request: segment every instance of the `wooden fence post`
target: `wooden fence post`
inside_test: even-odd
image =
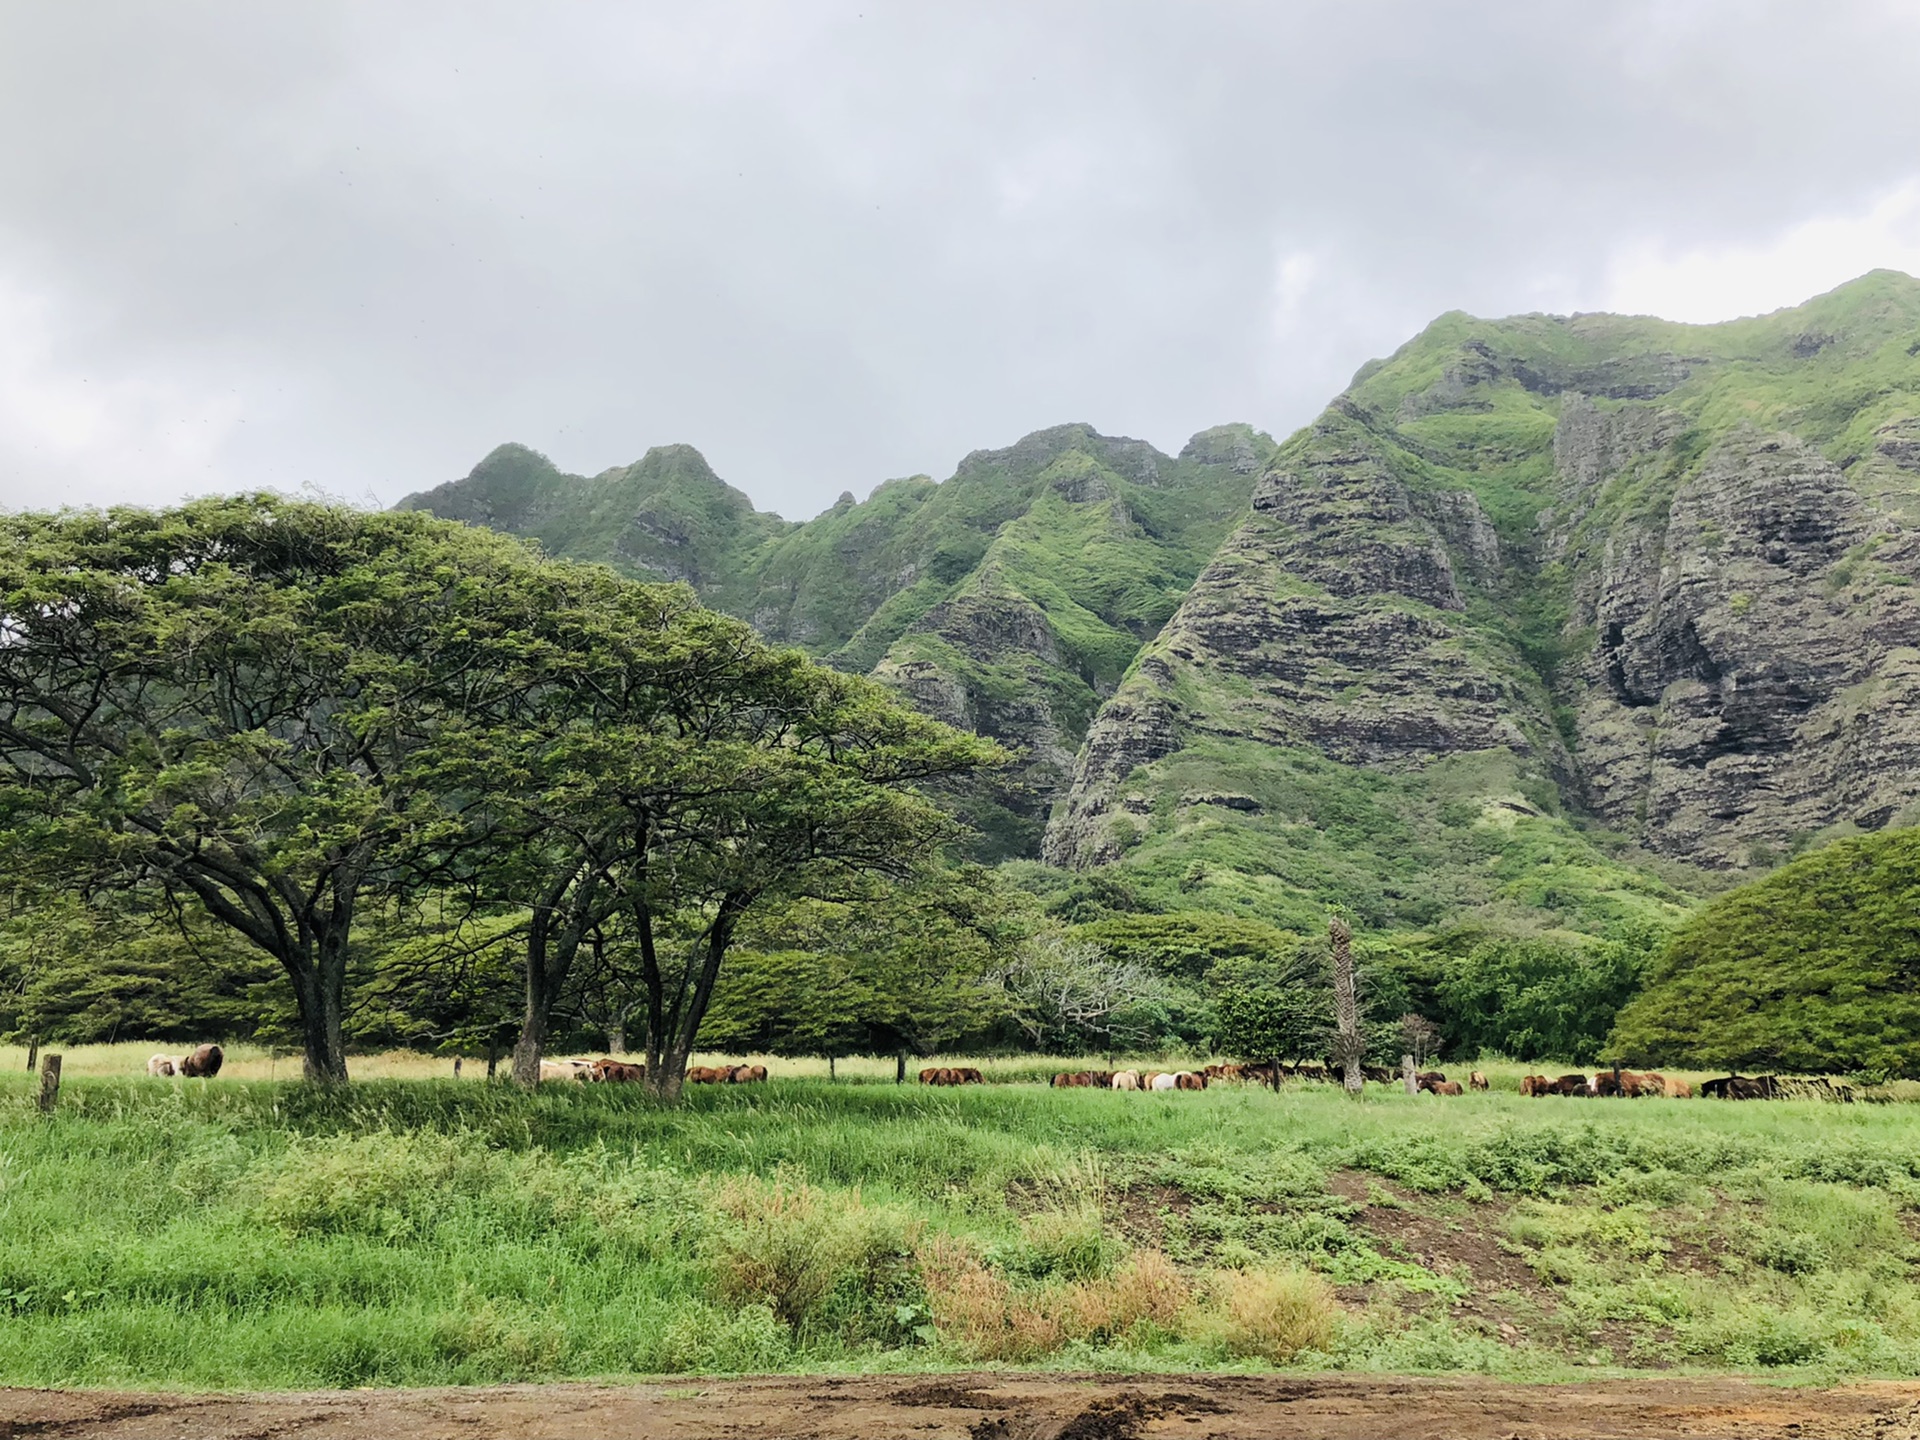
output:
[[[1416,1068],[1412,1054],[1403,1054],[1401,1064],[1402,1078],[1408,1095],[1415,1095],[1419,1093]]]
[[[44,1113],[51,1113],[55,1107],[61,1078],[62,1056],[56,1053],[50,1053],[44,1057],[40,1071],[40,1086],[38,1098],[38,1108]]]
[[[38,1043],[37,1036],[30,1036],[25,1068],[30,1073],[35,1070],[38,1056]]]

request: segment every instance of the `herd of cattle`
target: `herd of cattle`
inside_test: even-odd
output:
[[[643,1083],[646,1077],[646,1066],[604,1058],[595,1060],[540,1061],[540,1079],[577,1081],[589,1083]],[[685,1075],[685,1082],[695,1084],[744,1084],[764,1082],[769,1077],[765,1065],[742,1064],[737,1066],[689,1067]]]
[[[1321,1065],[1211,1064],[1199,1071],[1062,1071],[1050,1081],[1053,1088],[1092,1088],[1131,1092],[1199,1091],[1221,1081],[1276,1084],[1283,1078],[1327,1081],[1339,1078],[1336,1069]],[[1522,1096],[1691,1098],[1696,1092],[1687,1082],[1653,1073],[1617,1069],[1593,1074],[1529,1075],[1519,1085]],[[1852,1101],[1851,1087],[1823,1078],[1747,1077],[1734,1074],[1701,1083],[1699,1096],[1734,1100],[1799,1098]],[[646,1066],[605,1059],[540,1061],[540,1079],[601,1083],[641,1083],[646,1079]],[[219,1074],[225,1056],[219,1044],[205,1044],[182,1056],[153,1055],[147,1064],[149,1074],[158,1077],[210,1078]],[[766,1082],[769,1072],[763,1064],[691,1066],[684,1077],[689,1084],[746,1084]],[[1440,1097],[1490,1089],[1485,1074],[1473,1070],[1465,1087],[1438,1071],[1423,1071],[1415,1075],[1418,1090]],[[986,1083],[982,1071],[973,1067],[928,1067],[917,1073],[922,1086],[951,1086]],[[1363,1066],[1364,1079],[1386,1085],[1403,1085],[1405,1077],[1390,1068]]]

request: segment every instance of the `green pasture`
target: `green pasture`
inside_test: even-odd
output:
[[[993,1085],[951,1090],[811,1078],[692,1091],[673,1109],[628,1088],[550,1084],[534,1095],[464,1080],[371,1080],[331,1090],[264,1081],[169,1082],[76,1076],[52,1116],[38,1115],[23,1071],[0,1077],[0,1384],[234,1387],[432,1384],[717,1371],[931,1369],[998,1363],[1105,1368],[1291,1368],[1494,1373],[1540,1379],[1625,1365],[1757,1370],[1797,1379],[1920,1374],[1920,1298],[1911,1281],[1920,1182],[1920,1108],[1895,1103],[1524,1100],[1510,1089],[1442,1101],[1370,1088],[1359,1101],[1321,1084],[1148,1096],[1046,1089],[1028,1064]],[[1534,1295],[1492,1298],[1528,1320],[1508,1335],[1476,1320],[1471,1273],[1423,1266],[1366,1225],[1343,1191],[1488,1237],[1540,1281]]]

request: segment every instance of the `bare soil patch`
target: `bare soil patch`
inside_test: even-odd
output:
[[[1361,1207],[1349,1222],[1373,1236],[1383,1253],[1410,1260],[1435,1273],[1454,1276],[1468,1287],[1468,1294],[1450,1308],[1456,1319],[1513,1346],[1527,1341],[1585,1354],[1605,1353],[1615,1365],[1662,1370],[1670,1364],[1657,1342],[1662,1331],[1646,1326],[1646,1334],[1615,1320],[1585,1331],[1569,1331],[1553,1290],[1519,1255],[1503,1247],[1498,1237],[1512,1205],[1490,1202],[1470,1202],[1403,1191],[1363,1172],[1339,1171],[1329,1176],[1330,1190]],[[1343,1301],[1365,1301],[1372,1286],[1343,1287]],[[1382,1195],[1392,1204],[1374,1203]]]
[[[275,1394],[175,1395],[0,1390],[0,1437],[98,1437],[102,1440],[258,1440],[296,1436],[303,1440],[602,1440],[893,1440],[908,1436],[932,1440],[1252,1440],[1654,1440],[1920,1440],[1920,1385],[1885,1383],[1800,1391],[1732,1380],[1668,1378],[1557,1386],[1374,1377],[1131,1376],[987,1373],[944,1377],[779,1377],[616,1386],[578,1385]]]

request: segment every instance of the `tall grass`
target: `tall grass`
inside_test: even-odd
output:
[[[1818,1374],[1920,1374],[1920,1304],[1913,1299],[1911,1211],[1920,1200],[1920,1111],[1904,1106],[1526,1100],[1502,1090],[1445,1101],[1375,1090],[1356,1103],[1328,1087],[1127,1095],[1014,1084],[946,1090],[802,1080],[695,1090],[676,1108],[624,1087],[551,1085],[532,1095],[462,1080],[375,1080],[334,1091],[261,1081],[169,1082],[82,1074],[65,1084],[57,1114],[38,1115],[24,1071],[0,1079],[0,1383],[217,1386],[413,1384],[764,1369],[911,1369],[985,1363],[1179,1367],[1270,1363],[1563,1373],[1593,1326],[1622,1322],[1649,1336],[1647,1358]],[[1446,1320],[1460,1277],[1427,1270],[1362,1227],[1328,1178],[1358,1169],[1490,1228],[1555,1288],[1558,1325],[1504,1347]],[[1420,1300],[1394,1310],[1334,1299],[1333,1284]]]

